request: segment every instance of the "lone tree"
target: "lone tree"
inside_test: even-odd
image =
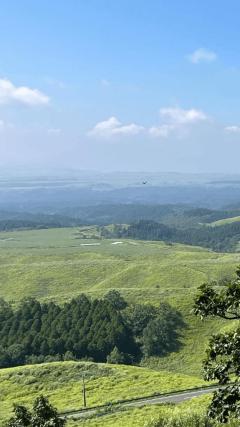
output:
[[[208,415],[225,424],[231,416],[240,417],[240,326],[227,332],[214,335],[210,340],[206,359],[204,363],[205,380],[217,380],[221,387],[215,392],[211,403],[209,409]],[[240,319],[240,267],[236,270],[237,278],[219,290],[212,285],[204,284],[199,288],[199,293],[195,300],[193,312],[203,318],[209,316],[221,318],[232,321],[236,321]]]
[[[118,348],[115,346],[111,353],[107,356],[107,363],[114,364],[124,364],[126,360],[124,353],[120,352]]]
[[[32,411],[30,411],[25,407],[21,405],[15,405],[14,410],[14,416],[6,423],[6,427],[62,427],[66,424],[66,420],[62,418],[58,415],[57,410],[49,403],[48,399],[43,396],[39,396],[34,402]]]

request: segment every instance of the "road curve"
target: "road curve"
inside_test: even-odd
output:
[[[125,409],[135,407],[140,407],[148,405],[160,404],[169,403],[176,403],[174,404],[180,403],[186,400],[189,400],[195,397],[198,397],[202,395],[211,393],[218,388],[215,386],[196,390],[186,390],[186,391],[158,396],[142,398],[138,400],[134,400],[120,403],[115,403],[111,405],[116,407],[116,411],[120,409]],[[61,414],[66,418],[83,418],[87,417],[92,416],[101,410],[102,411],[106,410],[106,416],[107,412],[108,405],[105,405],[98,408],[86,409],[82,409],[78,411],[74,411],[66,413]]]

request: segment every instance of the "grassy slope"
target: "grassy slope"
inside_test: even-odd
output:
[[[200,414],[205,412],[209,402],[209,396],[205,396],[193,399],[190,401],[185,402],[178,405],[156,405],[148,406],[110,414],[104,416],[104,427],[147,427],[149,423],[158,420],[160,416],[169,419],[173,418],[173,419],[190,416],[194,413]],[[82,426],[87,427],[103,427],[103,417],[95,418],[83,421],[75,420],[69,422],[67,427],[78,427]]]
[[[17,303],[23,296],[33,296],[42,300],[51,299],[63,302],[83,292],[93,296],[101,296],[110,289],[117,288],[130,301],[149,301],[156,304],[162,301],[168,301],[181,310],[188,326],[182,338],[184,345],[181,351],[165,358],[148,360],[147,364],[155,368],[168,370],[200,376],[200,369],[205,347],[209,337],[214,331],[218,331],[223,325],[219,322],[201,322],[190,313],[197,286],[206,281],[213,279],[218,279],[227,274],[233,273],[240,260],[240,254],[223,254],[211,252],[204,249],[177,244],[170,246],[160,242],[123,241],[123,244],[113,245],[114,241],[106,240],[94,240],[79,239],[78,229],[58,229],[0,233],[0,296]],[[97,242],[98,246],[82,246],[86,244]]]
[[[83,362],[55,362],[55,363],[4,369],[0,370],[0,381],[1,385],[0,394],[1,402],[0,419],[0,423],[10,416],[13,403],[16,402],[23,404],[30,405],[35,398],[40,394],[48,396],[51,402],[61,411],[80,408],[82,404],[82,375],[84,374],[86,382],[87,396],[87,400],[88,406],[95,406],[124,399],[140,396],[146,396],[154,394],[156,392],[167,392],[202,385],[203,381],[197,378],[178,374],[170,374],[166,372],[158,372],[143,368],[127,366],[98,364]]]
[[[226,218],[219,220],[213,222],[206,225],[213,226],[220,226],[229,224],[235,222],[239,222],[240,220],[240,216],[235,216],[237,217]]]

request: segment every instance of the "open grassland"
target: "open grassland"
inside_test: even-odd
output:
[[[70,420],[67,425],[69,427],[102,427],[104,424],[104,427],[154,427],[158,426],[165,427],[171,426],[178,427],[201,427],[205,426],[206,416],[207,409],[211,400],[211,394],[209,394],[180,403],[176,405],[172,404],[163,404],[148,406],[126,410],[118,411],[102,415],[101,412],[96,416],[91,419],[81,420]],[[239,420],[234,419],[225,424],[216,424],[216,427],[239,427]],[[161,424],[157,422],[161,420]]]
[[[219,220],[213,222],[206,225],[213,226],[220,226],[230,224],[234,222],[239,222],[240,220],[240,216],[236,216],[234,217],[226,218]]]
[[[69,228],[65,229],[57,229],[0,233],[0,295],[10,301],[18,302],[23,297],[32,296],[42,300],[51,299],[63,302],[83,292],[96,296],[101,296],[112,288],[118,289],[131,300],[159,301],[164,297],[176,304],[189,304],[189,294],[195,293],[196,287],[205,281],[220,279],[224,276],[234,272],[235,267],[240,263],[240,254],[226,254],[216,253],[200,248],[178,244],[168,245],[161,242],[153,242],[125,240],[121,243],[111,240],[105,240],[79,239],[78,229]]]
[[[167,419],[168,421],[172,419],[183,419],[194,414],[204,414],[209,403],[210,397],[208,396],[202,396],[204,397],[195,398],[189,401],[176,405],[171,404],[165,405],[154,405],[131,409],[106,415],[103,417],[101,416],[86,420],[75,420],[68,422],[68,427],[102,427],[104,424],[104,427],[147,427],[151,425],[153,426],[155,421],[163,417]]]
[[[211,334],[218,331],[225,325],[221,322],[215,321],[208,321],[202,322],[191,314],[192,303],[197,288],[201,283],[211,280],[217,280],[233,274],[240,261],[240,254],[234,253],[223,254],[210,251],[200,248],[177,244],[170,245],[159,242],[124,240],[117,242],[113,240],[89,239],[83,238],[83,233],[73,227],[65,229],[56,229],[0,233],[0,296],[17,304],[21,298],[32,296],[42,300],[54,300],[62,303],[81,293],[85,293],[93,297],[100,297],[111,289],[118,289],[129,302],[150,302],[154,304],[158,304],[163,301],[167,301],[179,309],[182,313],[187,326],[183,332],[182,341],[183,345],[181,350],[166,357],[147,360],[146,364],[156,369],[161,369],[201,376],[201,362],[204,355],[205,347]]]
[[[165,372],[159,372],[144,368],[129,366],[98,364],[87,362],[56,362],[47,364],[36,365],[4,369],[0,370],[0,398],[1,402],[0,417],[0,424],[10,416],[13,403],[15,402],[29,406],[39,394],[43,394],[49,397],[50,401],[61,411],[80,409],[82,406],[82,377],[85,376],[87,401],[88,406],[98,406],[104,404],[132,398],[140,396],[148,396],[158,392],[161,393],[195,387],[202,385],[203,381],[197,378],[178,374],[172,374]]]

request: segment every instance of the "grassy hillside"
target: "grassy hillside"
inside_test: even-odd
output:
[[[235,268],[240,262],[240,254],[226,254],[216,253],[200,248],[177,244],[169,245],[159,242],[123,240],[119,244],[116,240],[84,239],[78,229],[73,228],[27,231],[0,233],[0,296],[17,304],[22,297],[33,296],[41,300],[56,300],[62,303],[83,292],[95,297],[101,296],[111,289],[116,288],[130,301],[149,301],[155,304],[166,300],[178,308],[182,313],[188,326],[183,333],[182,341],[183,345],[181,351],[164,358],[147,360],[147,364],[155,368],[196,375],[200,375],[201,362],[209,336],[223,326],[223,322],[209,321],[202,322],[190,313],[194,296],[197,288],[202,282],[221,279],[234,273]]]
[[[61,411],[81,408],[82,404],[82,377],[85,376],[86,386],[87,402],[88,406],[96,406],[125,399],[141,396],[148,396],[158,392],[166,392],[199,386],[203,384],[203,381],[194,377],[186,376],[178,374],[170,374],[166,372],[158,372],[143,368],[127,366],[99,364],[84,362],[60,362],[48,364],[35,365],[16,368],[0,369],[0,379],[1,387],[0,394],[1,398],[0,425],[4,420],[10,416],[13,403],[16,402],[23,404],[30,405],[39,394],[43,394],[49,397],[50,401]]]
[[[78,237],[83,234],[74,228],[29,231],[7,232],[0,233],[0,288],[2,297],[17,302],[22,298],[28,296],[33,296],[42,300],[49,299],[64,301],[82,292],[100,296],[112,288],[120,289],[123,294],[131,299],[142,301],[143,296],[148,300],[155,301],[164,297],[176,304],[189,305],[189,294],[194,294],[197,286],[201,283],[208,280],[217,279],[234,271],[235,266],[240,262],[240,254],[226,254],[216,253],[201,248],[178,244],[170,245],[159,242],[155,242],[123,240],[119,244],[116,240],[84,239]]]
[[[234,222],[239,222],[240,220],[240,216],[236,216],[234,217],[221,219],[216,221],[212,222],[209,224],[207,225],[214,226],[220,226],[233,223]]]
[[[194,414],[205,414],[209,401],[209,396],[204,396],[199,398],[195,398],[189,401],[176,405],[154,405],[131,409],[124,411],[107,414],[102,418],[101,416],[90,419],[84,421],[78,420],[69,421],[68,427],[102,427],[104,422],[104,427],[151,427],[155,426],[154,421],[158,421],[159,417],[163,417],[167,420],[172,419],[182,419],[186,417],[190,417]]]

